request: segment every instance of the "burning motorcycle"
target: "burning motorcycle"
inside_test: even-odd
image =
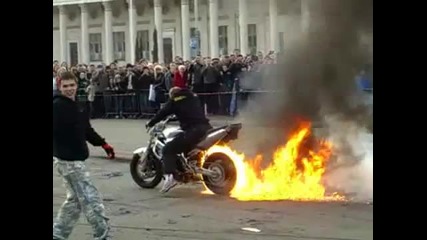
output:
[[[210,155],[206,155],[206,150],[217,144],[224,144],[236,139],[242,126],[241,122],[210,129],[205,136],[193,149],[188,152],[183,152],[177,156],[178,164],[178,168],[180,173],[179,182],[186,183],[200,181],[204,181],[206,187],[214,193],[221,195],[228,195],[233,188],[236,182],[236,168],[230,157],[222,153],[214,153]],[[162,150],[166,144],[183,131],[178,128],[166,128],[169,122],[176,120],[174,116],[169,117],[153,126],[148,131],[150,138],[148,142],[148,146],[136,149],[133,153],[133,158],[130,164],[130,171],[134,182],[142,188],[154,188],[161,182],[163,175]]]

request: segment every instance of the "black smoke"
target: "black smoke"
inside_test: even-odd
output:
[[[285,51],[277,56],[279,63],[275,66],[266,66],[266,70],[259,81],[264,89],[274,89],[277,93],[252,95],[250,102],[241,112],[242,122],[246,125],[242,132],[246,145],[265,156],[270,156],[275,149],[286,142],[286,136],[296,128],[302,119],[312,122],[316,126],[325,126],[327,117],[332,116],[342,122],[350,122],[354,125],[362,127],[366,125],[366,119],[370,119],[368,108],[361,104],[357,104],[357,98],[358,94],[355,79],[356,74],[369,63],[372,71],[372,40],[367,44],[362,41],[363,37],[371,37],[373,29],[372,25],[373,9],[372,0],[303,0],[305,4],[302,11],[309,11],[309,16],[307,28],[300,32],[287,32],[286,34],[294,34],[293,38],[287,42]],[[272,130],[266,133],[267,137],[260,137],[260,132],[255,133],[255,126],[268,127]],[[345,147],[352,144],[343,136],[340,145]],[[345,153],[348,158],[360,159],[350,150]],[[347,129],[342,129],[344,135]],[[270,162],[265,162],[264,166]]]

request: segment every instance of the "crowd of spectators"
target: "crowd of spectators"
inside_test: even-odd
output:
[[[196,56],[192,61],[185,61],[180,57],[176,57],[172,63],[166,64],[153,63],[143,59],[133,64],[128,63],[121,65],[116,62],[106,65],[102,64],[96,65],[79,64],[75,66],[69,66],[65,63],[53,62],[53,88],[56,89],[58,77],[62,71],[68,70],[74,73],[78,80],[78,97],[80,102],[90,109],[92,117],[138,118],[154,114],[167,99],[167,91],[174,86],[190,88],[199,95],[208,115],[229,115],[233,116],[238,113],[236,92],[261,90],[260,80],[263,73],[269,71],[268,67],[276,63],[277,55],[271,52],[264,56],[260,52],[256,55],[243,56],[237,52],[218,58]],[[357,85],[361,88],[368,88],[372,89],[366,71],[362,71],[356,78]]]
[[[238,109],[232,107],[232,92],[241,91],[241,80],[246,75],[260,73],[262,65],[275,64],[275,57],[272,51],[264,57],[262,54],[243,56],[237,52],[233,54],[224,56],[220,58],[214,58],[197,56],[191,61],[185,61],[180,57],[176,57],[172,63],[168,64],[152,63],[144,59],[132,64],[120,65],[116,62],[106,65],[92,65],[80,64],[71,67],[64,63],[54,61],[53,70],[53,86],[55,91],[57,79],[61,71],[68,70],[74,73],[78,80],[78,91],[79,101],[86,102],[93,115],[112,115],[119,118],[132,117],[137,117],[155,112],[166,100],[168,90],[174,86],[190,88],[199,95],[206,108],[207,114],[216,114],[235,115]]]

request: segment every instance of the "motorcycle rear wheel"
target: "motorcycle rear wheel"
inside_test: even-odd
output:
[[[140,163],[141,157],[139,154],[134,154],[132,160],[130,164],[130,171],[132,178],[136,184],[142,188],[151,189],[156,187],[161,181],[163,177],[163,171],[161,162],[156,160],[151,161],[151,163],[146,163],[148,164],[152,164],[151,167],[155,173],[153,180],[149,181],[145,181],[147,180],[143,178],[142,177],[139,172],[138,167]]]
[[[237,174],[236,168],[232,160],[226,154],[220,153],[213,153],[205,159],[203,164],[203,168],[218,172],[218,177],[210,177],[203,174],[203,179],[206,187],[214,193],[220,195],[229,195],[232,190],[236,184]]]

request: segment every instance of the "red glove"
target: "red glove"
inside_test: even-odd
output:
[[[110,159],[114,159],[115,157],[115,153],[113,147],[106,143],[107,144],[102,145],[102,147],[105,151],[107,155],[107,158]]]

